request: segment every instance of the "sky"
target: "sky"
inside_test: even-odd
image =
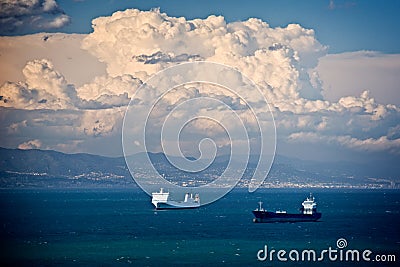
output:
[[[200,1],[181,1],[177,0],[161,1],[149,0],[145,1],[123,0],[59,0],[58,5],[61,14],[65,13],[70,19],[62,28],[46,29],[48,31],[75,33],[88,33],[92,31],[91,19],[101,16],[108,16],[116,11],[131,8],[137,8],[141,10],[147,10],[157,7],[171,16],[183,16],[188,19],[205,18],[211,15],[223,15],[228,22],[244,20],[256,17],[268,22],[272,27],[283,26],[292,23],[297,23],[306,28],[314,29],[318,40],[322,43],[328,45],[330,53],[335,53],[365,50],[379,51],[385,53],[400,53],[400,37],[397,33],[398,27],[398,13],[400,6],[399,1],[347,1],[343,0],[329,1],[297,1],[293,0],[271,1],[248,1],[228,0],[214,1],[210,0]],[[20,29],[12,31],[2,31],[2,35],[11,35],[25,33],[40,32],[42,29],[33,29],[28,25],[24,25]]]
[[[32,148],[50,149],[71,153],[81,152],[119,157],[122,153],[121,136],[125,111],[132,98],[133,108],[151,106],[150,96],[163,94],[157,86],[150,87],[144,95],[138,89],[147,80],[166,68],[187,62],[205,61],[221,63],[236,68],[257,85],[268,101],[275,120],[278,154],[305,159],[331,161],[345,160],[354,161],[400,160],[400,40],[397,15],[400,10],[399,1],[245,1],[180,1],[30,0],[21,1],[1,0],[0,5],[0,147],[27,149]],[[190,99],[213,97],[236,112],[247,124],[249,136],[256,136],[252,117],[243,108],[243,100],[258,114],[269,110],[260,105],[256,94],[249,90],[238,96],[212,86],[188,85],[179,90],[170,91],[156,109],[157,114],[148,127],[154,130],[174,107]],[[202,138],[215,138],[217,147],[224,151],[229,148],[219,127],[208,121],[199,120],[188,125],[182,146],[189,156],[199,154],[196,143]],[[199,116],[206,111],[217,121],[229,123],[228,110],[220,106],[206,106],[202,104],[181,114]],[[258,119],[260,125],[269,125],[261,114]],[[150,148],[156,152],[163,148],[157,143]],[[211,81],[219,73],[209,73]]]

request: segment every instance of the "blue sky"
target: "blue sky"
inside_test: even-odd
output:
[[[211,0],[197,1],[181,1],[177,0],[161,1],[148,0],[144,1],[110,0],[85,0],[81,1],[61,0],[58,5],[72,18],[71,24],[59,30],[66,32],[72,32],[87,33],[91,31],[91,20],[99,16],[110,15],[115,11],[130,8],[137,8],[143,10],[148,10],[155,7],[160,7],[162,12],[166,12],[170,16],[183,16],[188,19],[199,18],[204,18],[212,14],[223,15],[228,22],[244,20],[250,17],[257,17],[269,23],[272,27],[285,26],[290,23],[300,23],[303,27],[314,29],[318,40],[323,44],[330,46],[329,53],[336,53],[348,51],[369,50],[379,51],[385,53],[400,53],[400,36],[398,32],[399,22],[398,15],[400,11],[400,1],[299,1],[288,0],[276,1],[215,1]]]

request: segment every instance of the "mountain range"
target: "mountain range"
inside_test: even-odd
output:
[[[67,154],[50,150],[25,150],[0,148],[0,188],[35,187],[116,187],[136,186],[128,169],[124,157],[107,157],[82,153],[74,154]],[[268,176],[264,183],[264,187],[349,187],[372,188],[399,188],[398,168],[391,168],[387,169],[369,164],[358,164],[347,162],[323,162],[309,161],[277,155]],[[226,167],[229,160],[228,156],[218,156],[207,170],[197,173],[189,173],[177,170],[169,162],[163,153],[148,153],[149,158],[160,174],[173,183],[185,186],[198,186],[208,183],[220,175]],[[251,156],[245,174],[238,184],[239,187],[245,187],[250,179],[259,157]],[[133,163],[134,169],[143,165],[141,161],[143,154],[136,154],[128,157]]]

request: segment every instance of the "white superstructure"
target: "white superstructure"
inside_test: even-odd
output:
[[[156,208],[158,207],[158,203],[167,203],[169,196],[169,192],[164,192],[163,187],[162,189],[161,187],[160,192],[156,192],[152,193],[152,203]]]
[[[312,215],[316,210],[317,203],[316,205],[315,199],[312,195],[310,192],[310,196],[305,199],[302,204],[302,208],[303,214],[308,214]]]

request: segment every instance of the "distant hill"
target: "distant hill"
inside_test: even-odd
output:
[[[35,149],[29,150],[10,149],[0,148],[0,170],[3,171],[26,172],[46,173],[50,175],[60,176],[74,176],[93,171],[104,172],[110,172],[110,169],[117,174],[122,175],[126,174],[125,162],[123,157],[117,158],[113,158],[81,153],[79,154],[66,154],[59,152],[48,150],[39,150]]]
[[[69,154],[48,150],[25,150],[0,148],[0,188],[27,187],[117,187],[136,186],[126,165],[124,156],[115,158],[81,153],[77,154]],[[323,163],[290,158],[280,156],[276,156],[275,160],[264,186],[269,187],[375,187],[391,188],[399,186],[398,176],[391,176],[390,172],[379,176],[368,170],[375,166],[367,166],[351,164],[346,162]],[[217,157],[209,168],[199,173],[189,173],[178,170],[171,165],[163,153],[148,153],[149,157],[157,170],[173,183],[181,185],[199,186],[207,183],[218,177],[226,167],[229,159],[225,156]],[[251,157],[250,162],[243,178],[238,186],[245,187],[250,179],[256,165],[257,157]],[[139,167],[143,165],[142,159],[143,154],[137,154],[129,157],[135,166]]]
[[[59,152],[48,150],[25,150],[0,148],[0,187],[18,187],[23,186],[46,187],[57,187],[61,186],[65,187],[76,186],[121,186],[134,185],[127,168],[123,157],[113,158],[87,154],[66,154]]]

